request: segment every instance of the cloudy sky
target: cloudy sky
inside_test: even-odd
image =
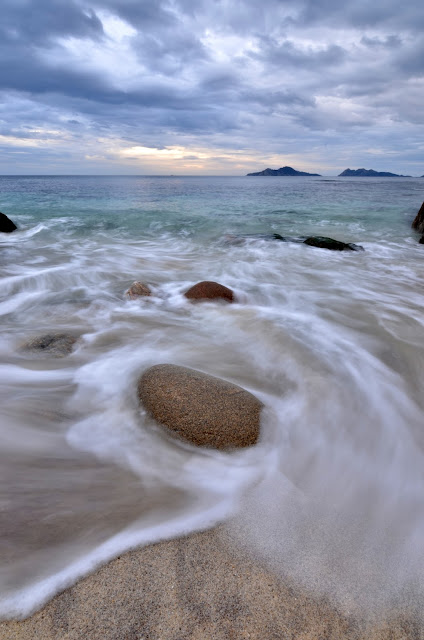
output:
[[[242,175],[246,172],[288,165],[333,176],[346,168],[362,167],[419,175],[424,173],[424,12],[421,0],[344,0],[119,0],[2,0],[0,35],[0,174],[56,173],[207,174]]]

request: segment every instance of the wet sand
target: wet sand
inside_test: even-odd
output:
[[[368,627],[339,612],[327,601],[309,594],[287,581],[282,581],[236,548],[225,525],[210,531],[193,534],[187,537],[159,543],[124,554],[57,596],[41,610],[26,620],[0,623],[1,640],[222,640],[250,639],[255,640],[420,640],[424,637],[423,629],[404,614],[388,622]]]

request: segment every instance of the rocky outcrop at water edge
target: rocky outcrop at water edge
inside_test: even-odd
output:
[[[141,296],[150,296],[151,292],[150,288],[145,284],[138,281],[135,281],[129,288],[126,292],[126,295],[131,299],[135,299]]]
[[[138,382],[138,396],[141,404],[154,419],[177,436],[196,445],[219,449],[231,449],[254,445],[258,440],[260,428],[260,414],[263,404],[248,391],[230,382],[190,368],[168,364],[160,364],[150,368],[143,373]]]
[[[417,214],[412,224],[412,228],[416,230],[416,231],[420,233],[424,233],[424,201],[420,209]]]
[[[4,214],[0,212],[0,232],[6,233],[10,233],[16,230],[17,226]]]
[[[232,290],[222,284],[212,281],[203,281],[194,285],[184,293],[185,297],[191,300],[205,300],[218,299],[225,300],[228,302],[234,302],[234,294]]]
[[[23,350],[52,357],[63,357],[71,353],[74,345],[77,339],[72,335],[64,333],[57,333],[55,334],[46,334],[35,338],[28,342],[23,346]]]
[[[351,243],[346,243],[327,237],[316,236],[314,237],[309,237],[303,242],[310,246],[332,250],[341,251],[345,250],[360,251],[364,251],[362,246]]]

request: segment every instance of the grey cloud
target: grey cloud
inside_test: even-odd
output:
[[[172,8],[172,3],[164,0],[92,0],[92,5],[98,9],[106,9],[123,19],[136,28],[141,30],[155,28],[159,25],[161,28],[174,27],[178,24],[179,20],[178,16]]]
[[[277,67],[284,67],[288,65],[296,68],[312,70],[321,69],[325,66],[341,65],[346,57],[347,53],[342,47],[333,44],[315,47],[309,47],[302,49],[297,46],[291,41],[287,39],[280,43],[271,37],[263,36],[259,39],[260,45],[260,53],[252,52],[249,54],[267,65],[271,64]]]
[[[368,0],[352,0],[342,3],[338,0],[300,0],[298,4],[299,12],[294,22],[299,25],[323,24],[344,25],[357,28],[386,28],[392,25],[397,29],[404,28],[416,31],[420,30],[424,24],[424,13],[421,7],[421,0],[411,0],[400,6],[397,0],[381,0],[370,4]]]
[[[15,0],[4,0],[2,4],[2,12],[0,26],[0,34],[1,42],[16,46],[31,47],[35,45],[47,47],[54,38],[68,36],[85,37],[97,39],[103,35],[103,29],[101,21],[90,7],[84,8],[72,0],[57,0],[53,3],[49,0],[23,0],[19,3]]]
[[[412,122],[417,130],[422,126],[422,88],[412,81],[422,73],[423,48],[418,27],[423,21],[421,6],[414,0],[401,7],[393,0],[382,0],[374,7],[362,0],[350,0],[343,4],[335,0],[268,0],[260,4],[255,0],[55,0],[4,0],[0,28],[0,87],[4,101],[0,108],[0,129],[3,135],[36,139],[35,129],[45,127],[64,131],[70,141],[78,141],[78,151],[86,136],[121,139],[125,143],[161,148],[172,144],[215,145],[231,149],[251,148],[253,143],[264,152],[298,151],[328,144],[369,145],[393,134],[386,122],[390,121],[399,133],[394,145],[401,150],[402,131],[408,150],[414,144],[405,134]],[[95,47],[108,43],[101,20],[107,14],[121,18],[137,31],[125,41],[140,64],[127,89],[116,73],[87,71],[87,66],[67,55],[65,64],[44,55],[63,38],[90,39]],[[27,155],[31,152],[8,147],[10,155]],[[39,149],[32,157],[56,157]],[[341,29],[346,29],[350,37],[341,42]],[[17,101],[25,102],[25,109],[16,110]],[[229,49],[219,51],[223,41]]]
[[[373,48],[385,48],[389,49],[398,48],[402,45],[402,39],[397,35],[390,34],[383,38],[375,37],[363,36],[361,39],[361,43],[368,47]]]
[[[161,30],[160,34],[154,33],[141,34],[136,38],[134,38],[134,50],[143,64],[148,67],[150,71],[155,71],[167,75],[171,75],[186,68],[200,61],[208,58],[207,52],[204,46],[193,34],[185,32],[168,33]]]

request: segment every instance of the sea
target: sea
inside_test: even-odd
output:
[[[332,600],[347,612],[393,608],[406,602],[424,610],[424,247],[410,225],[424,199],[423,178],[97,176],[1,176],[0,210],[18,224],[18,231],[0,237],[0,617],[25,618],[66,587],[127,550],[225,523],[237,546],[280,575]],[[145,414],[137,399],[137,379],[148,367],[161,363],[183,365],[226,379],[250,391],[264,403],[259,444],[246,450],[226,451],[198,448],[173,438]],[[192,304],[183,293],[202,279],[216,281],[234,290],[236,301],[232,304],[214,301]],[[25,349],[27,341],[51,333],[72,334],[77,340],[71,354],[61,358]],[[331,251],[306,245],[300,240],[313,234],[363,246],[364,251]],[[135,280],[148,284],[153,295],[132,300],[124,293]],[[275,240],[278,233],[290,241]]]

